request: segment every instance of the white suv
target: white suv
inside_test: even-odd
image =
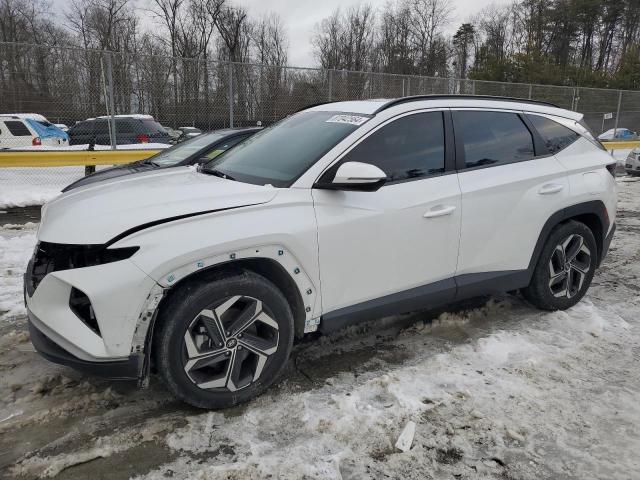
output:
[[[266,389],[280,374],[289,356],[294,338],[318,330],[326,332],[368,319],[433,307],[464,298],[519,289],[532,304],[545,310],[568,309],[582,298],[608,249],[615,228],[616,194],[613,159],[581,123],[582,115],[546,104],[499,98],[452,96],[428,96],[397,99],[327,103],[292,115],[198,169],[183,167],[113,179],[69,191],[44,207],[37,246],[25,277],[25,292],[33,345],[50,360],[118,378],[134,378],[144,384],[150,371],[158,372],[174,395],[195,406],[217,409],[244,401]]]

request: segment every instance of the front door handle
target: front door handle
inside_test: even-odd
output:
[[[564,187],[562,184],[557,184],[549,183],[551,184],[546,184],[541,187],[538,192],[538,193],[542,195],[549,194],[557,193],[561,191]]]
[[[437,205],[428,211],[422,216],[425,218],[432,218],[439,217],[452,214],[456,208],[455,206]]]

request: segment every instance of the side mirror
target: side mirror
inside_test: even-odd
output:
[[[346,162],[338,167],[333,180],[323,179],[316,184],[315,188],[338,190],[373,191],[377,191],[386,182],[387,178],[386,173],[374,165],[360,162]]]

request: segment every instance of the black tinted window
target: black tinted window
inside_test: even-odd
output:
[[[5,125],[13,136],[31,136],[30,132],[23,122],[19,121],[5,121]]]
[[[73,134],[82,135],[91,134],[93,131],[93,122],[80,122],[73,126],[71,130]]]
[[[131,134],[136,132],[136,125],[140,121],[125,118],[121,119],[120,118],[115,120],[116,128],[116,134]]]
[[[565,148],[579,138],[579,134],[568,128],[548,118],[537,115],[528,114],[527,116],[544,141],[549,153],[556,153]]]
[[[402,180],[410,178],[417,178],[444,171],[445,156],[444,147],[444,131],[442,113],[438,112],[430,112],[411,115],[403,117],[383,127],[364,140],[350,152],[345,157],[342,162],[353,161],[373,164],[384,171],[390,181]]]
[[[94,132],[97,134],[107,134],[108,136],[109,130],[108,123],[106,119],[99,119],[95,121],[94,126]]]
[[[527,127],[517,114],[498,112],[470,111],[459,111],[453,113],[455,133],[457,138],[461,137],[464,146],[465,162],[468,168],[486,165],[496,165],[532,159],[534,155],[534,149],[532,136]]]

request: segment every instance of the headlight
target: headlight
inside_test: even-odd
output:
[[[140,247],[108,248],[104,245],[87,245],[61,244],[45,242],[39,242],[35,248],[34,255],[29,264],[27,272],[28,277],[26,282],[29,295],[33,293],[41,281],[47,274],[57,271],[94,266],[118,261],[130,258]]]

